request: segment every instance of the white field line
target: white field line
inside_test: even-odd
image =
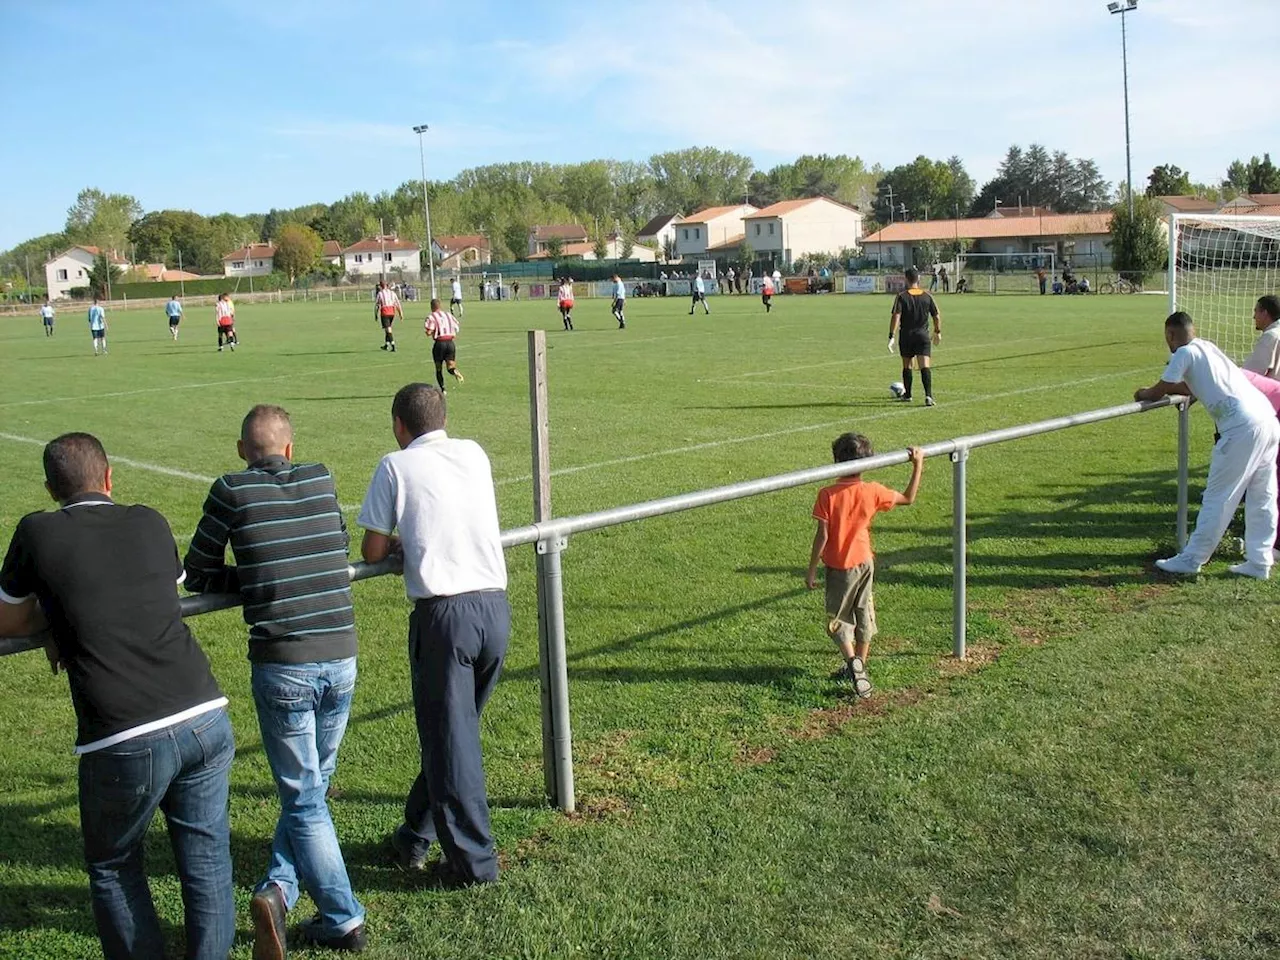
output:
[[[912,408],[904,407],[898,409],[868,416],[860,416],[853,410],[843,418],[767,432],[698,443],[624,457],[552,470],[551,476],[563,476],[668,456],[719,448],[725,446],[771,439],[848,424],[882,420],[915,412]],[[945,404],[951,408],[1047,391],[1066,390],[1075,386],[1136,375],[1149,370],[1149,366],[1088,378],[1024,388],[974,397]],[[531,474],[504,478],[494,481],[499,486],[532,481]]]

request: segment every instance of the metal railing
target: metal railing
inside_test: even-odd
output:
[[[569,517],[554,518],[507,530],[500,535],[504,549],[534,543],[537,551],[541,621],[540,675],[543,686],[544,774],[548,798],[567,813],[575,807],[570,727],[563,579],[561,557],[572,535],[802,486],[908,463],[906,449],[862,459],[802,470]],[[948,456],[953,466],[953,655],[960,660],[966,657],[967,607],[967,468],[971,452],[978,448],[1171,407],[1178,409],[1177,517],[1176,527],[1179,550],[1186,544],[1188,528],[1189,403],[1185,397],[1170,396],[1154,402],[1130,403],[923,445],[925,458]],[[181,599],[184,618],[239,606],[239,595],[199,595]],[[399,560],[390,558],[377,564],[358,563],[349,568],[353,582],[400,571]],[[41,637],[0,639],[0,656],[36,648],[44,643]]]

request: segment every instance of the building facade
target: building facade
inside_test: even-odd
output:
[[[401,240],[394,236],[368,237],[342,249],[345,272],[349,275],[386,277],[399,276],[418,278],[421,270],[420,247],[416,242]]]
[[[68,298],[71,289],[89,286],[89,274],[97,258],[102,252],[99,247],[76,245],[49,259],[45,264],[46,287],[50,298],[55,300]],[[122,270],[128,270],[131,264],[114,252],[110,252],[107,257],[111,263]]]
[[[225,277],[252,277],[270,274],[274,266],[275,246],[270,243],[252,243],[227,254],[222,258]]]

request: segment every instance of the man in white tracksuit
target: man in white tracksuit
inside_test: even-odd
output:
[[[1155,561],[1158,568],[1167,573],[1195,575],[1216,549],[1242,497],[1246,497],[1246,560],[1229,568],[1235,574],[1267,580],[1273,561],[1272,547],[1277,531],[1277,452],[1280,445],[1280,426],[1267,398],[1247,380],[1241,370],[1213,343],[1197,338],[1190,315],[1178,311],[1165,320],[1165,339],[1173,355],[1158,383],[1135,392],[1135,401],[1151,401],[1170,394],[1190,395],[1203,404],[1221,435],[1214,448],[1196,527],[1183,550],[1174,557]]]

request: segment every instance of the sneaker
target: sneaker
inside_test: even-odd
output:
[[[385,343],[381,345],[380,349],[383,351],[387,351],[389,348],[389,344]]]
[[[1229,572],[1236,575],[1246,576],[1261,580],[1265,580],[1269,579],[1270,571],[1270,567],[1250,562],[1239,563],[1228,568]]]
[[[847,672],[853,684],[855,693],[859,699],[866,699],[870,697],[872,692],[872,686],[862,658],[854,656],[847,664]]]
[[[298,925],[297,931],[300,939],[309,944],[336,951],[351,952],[363,952],[367,946],[367,938],[365,924],[361,923],[346,933],[336,936],[321,933],[321,919],[318,915]]]
[[[901,402],[912,402],[912,397],[910,393],[905,393],[898,398]]]
[[[391,836],[390,844],[395,862],[401,869],[407,872],[417,872],[426,870],[428,847],[423,846],[420,850],[405,840],[399,827]]]
[[[269,883],[253,894],[250,906],[254,929],[253,960],[284,960],[287,956],[286,927],[285,919],[286,911],[283,894],[277,884]]]
[[[458,383],[462,383],[465,379],[461,372],[455,370],[453,373],[454,378]]]
[[[1200,566],[1192,563],[1178,555],[1170,558],[1155,560],[1155,566],[1163,573],[1186,576],[1194,576],[1200,572]]]
[[[932,407],[936,405],[935,399],[931,396],[926,396],[924,403],[925,407]]]

